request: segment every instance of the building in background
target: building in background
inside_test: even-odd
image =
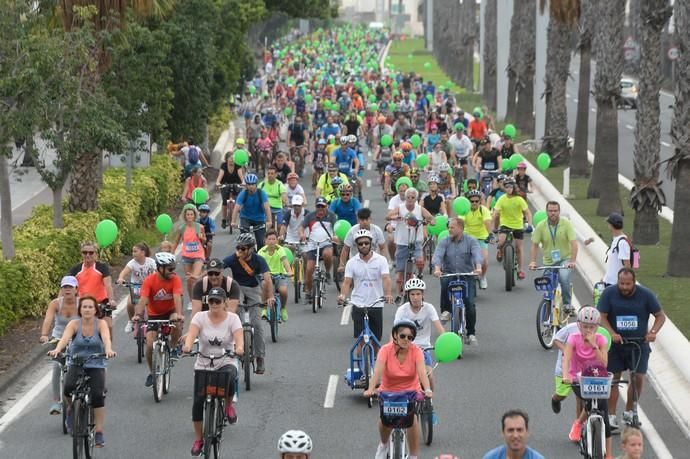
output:
[[[421,0],[340,0],[341,4],[340,11],[340,17],[355,23],[361,23],[380,22],[390,26],[392,32],[397,34],[414,35],[423,36],[423,29],[422,18],[418,13],[418,7]]]

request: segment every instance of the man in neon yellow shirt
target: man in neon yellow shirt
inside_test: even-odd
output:
[[[278,233],[273,229],[269,229],[266,233],[265,239],[266,245],[259,250],[258,254],[265,259],[268,265],[270,272],[273,277],[273,283],[280,296],[281,304],[281,320],[286,323],[288,316],[287,310],[288,284],[288,277],[292,277],[292,269],[288,257],[287,250],[278,244]],[[262,311],[262,318],[266,318],[267,314],[265,307]]]
[[[282,219],[282,209],[288,206],[287,188],[282,182],[277,179],[277,170],[275,165],[270,165],[267,170],[266,179],[259,183],[258,188],[262,190],[266,193],[273,217],[272,222],[277,226]]]
[[[511,230],[515,241],[516,249],[516,255],[518,267],[518,279],[525,279],[525,274],[522,268],[522,255],[524,232],[524,223],[525,219],[531,225],[532,217],[526,202],[518,193],[516,183],[513,178],[509,178],[504,181],[505,194],[499,198],[494,207],[494,228],[498,229]],[[506,233],[499,233],[498,239],[497,256],[498,262],[502,261],[502,250],[506,237]]]
[[[482,195],[480,191],[476,190],[471,190],[465,193],[471,204],[471,210],[463,217],[465,224],[464,233],[476,238],[481,248],[483,258],[482,267],[482,273],[479,284],[480,289],[486,289],[488,285],[487,279],[488,263],[488,240],[490,233],[492,217],[490,210],[481,204]]]
[[[316,188],[315,197],[324,197],[329,204],[336,196],[337,189],[340,184],[346,184],[350,182],[344,173],[338,172],[337,167],[335,163],[330,162],[328,165],[328,171],[319,178]],[[340,183],[334,185],[332,181],[336,178],[340,178]]]

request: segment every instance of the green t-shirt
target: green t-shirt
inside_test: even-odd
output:
[[[258,254],[265,259],[269,267],[270,272],[274,275],[279,274],[286,274],[287,272],[283,266],[282,259],[288,257],[285,251],[286,249],[280,246],[276,246],[276,250],[271,256],[268,251],[268,246],[264,246],[259,250]]]
[[[529,208],[526,202],[522,197],[513,195],[512,198],[504,194],[497,201],[494,208],[500,211],[500,226],[504,226],[510,229],[516,230],[520,230],[524,228],[523,221],[523,212]]]
[[[264,191],[268,197],[270,207],[276,209],[283,208],[282,194],[287,192],[286,186],[283,183],[276,179],[272,185],[267,180],[261,181],[258,187]]]
[[[541,245],[543,252],[543,261],[545,265],[549,265],[556,264],[571,257],[571,247],[570,242],[576,240],[576,234],[571,222],[567,219],[561,217],[557,225],[552,227],[547,219],[539,223],[535,228],[531,238],[534,245]],[[560,260],[554,260],[551,255],[560,255]],[[560,251],[557,254],[553,253],[554,250]]]

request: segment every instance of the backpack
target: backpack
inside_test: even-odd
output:
[[[619,246],[620,242],[624,239],[628,243],[630,247],[630,256],[629,260],[630,264],[633,269],[639,269],[640,263],[640,257],[639,250],[634,246],[632,242],[627,236],[622,236],[618,241],[612,252],[613,254],[619,250]]]
[[[187,160],[188,164],[190,164],[195,165],[199,163],[200,157],[200,151],[198,147],[194,146],[189,146],[188,154],[187,156]]]

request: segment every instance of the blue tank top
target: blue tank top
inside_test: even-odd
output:
[[[87,357],[92,354],[97,353],[104,353],[104,345],[98,329],[99,320],[97,318],[94,323],[94,332],[93,336],[84,336],[82,332],[82,320],[78,319],[79,323],[77,332],[72,339],[69,349],[69,356],[72,357]],[[84,366],[84,368],[104,368],[106,367],[104,358],[98,359],[90,359]],[[72,365],[71,357],[67,365]]]

